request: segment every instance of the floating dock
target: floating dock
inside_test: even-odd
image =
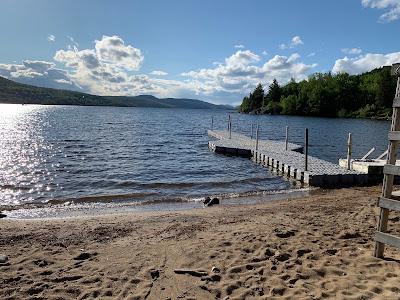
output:
[[[306,165],[306,154],[303,154],[303,146],[289,143],[282,141],[266,140],[254,139],[245,135],[234,132],[224,131],[209,130],[208,135],[216,139],[209,141],[209,148],[216,153],[252,158],[252,160],[264,166],[269,167],[284,175],[302,182],[311,186],[322,187],[345,187],[359,185],[364,185],[368,183],[368,174],[346,169],[340,166],[324,160],[307,155],[307,168]]]

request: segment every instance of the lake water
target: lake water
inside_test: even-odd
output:
[[[270,173],[267,169],[253,163],[247,159],[218,155],[209,151],[206,130],[210,128],[212,115],[214,119],[214,128],[226,128],[228,111],[141,108],[95,107],[13,105],[0,104],[0,205],[17,205],[27,203],[75,201],[130,202],[195,200],[208,195],[217,195],[227,198],[241,195],[294,189],[294,183]],[[334,162],[346,155],[347,132],[353,132],[353,157],[361,157],[372,147],[376,148],[375,157],[387,149],[387,134],[390,122],[355,119],[334,119],[279,116],[252,116],[233,113],[233,130],[249,134],[252,123],[261,125],[261,138],[284,139],[285,126],[289,126],[290,142],[302,144],[304,128],[308,126],[310,135],[310,155]]]

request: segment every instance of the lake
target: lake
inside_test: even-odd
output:
[[[215,154],[209,151],[206,130],[210,129],[212,116],[215,129],[227,128],[228,111],[219,110],[198,110],[107,107],[10,105],[0,104],[0,205],[18,205],[26,203],[62,202],[66,201],[115,202],[178,201],[195,200],[205,196],[219,196],[225,198],[276,191],[282,191],[296,188],[296,184],[273,174],[266,169],[246,159]],[[391,122],[356,119],[335,119],[287,116],[254,116],[232,113],[232,130],[250,134],[251,124],[260,124],[260,138],[284,139],[285,126],[289,126],[289,138],[292,143],[303,144],[304,127],[309,127],[310,155],[337,163],[338,159],[346,156],[347,134],[353,132],[353,157],[361,157],[372,147],[376,148],[375,157],[387,149],[387,134]]]

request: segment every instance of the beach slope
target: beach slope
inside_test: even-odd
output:
[[[400,251],[389,247],[384,254],[391,259],[380,260],[373,257],[373,237],[376,221],[376,200],[380,193],[380,187],[323,191],[302,199],[287,200],[255,205],[219,206],[203,209],[175,212],[136,213],[52,220],[1,220],[0,253],[8,256],[10,261],[0,266],[0,299],[255,299],[400,299]],[[400,216],[393,213],[389,222],[391,232],[400,234]]]

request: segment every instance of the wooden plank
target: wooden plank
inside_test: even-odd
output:
[[[389,131],[388,135],[388,139],[391,141],[400,141],[400,131]]]
[[[393,165],[389,164],[386,164],[384,167],[383,173],[387,175],[391,175],[400,176],[400,166]],[[390,193],[391,195],[391,190]]]
[[[400,248],[400,238],[387,233],[382,233],[384,232],[377,231],[375,234],[375,241],[385,244],[390,245],[397,248]]]
[[[384,172],[384,176],[382,192],[382,197],[388,198],[392,195],[393,187],[394,175],[388,174]],[[386,165],[395,165],[398,147],[398,142],[389,141],[388,151]],[[381,208],[379,216],[377,230],[380,232],[386,232],[388,220],[389,210],[385,208]],[[393,108],[391,126],[390,131],[400,131],[400,113],[399,108]],[[383,257],[385,245],[382,241],[377,240],[375,246],[374,252],[374,256],[379,258]],[[397,80],[396,92],[395,97],[400,97],[400,76]],[[393,166],[389,169],[394,170]]]
[[[399,108],[400,106],[400,97],[395,97],[393,101],[393,108]]]
[[[386,208],[387,209],[396,211],[400,211],[400,201],[398,200],[389,199],[389,198],[380,197],[379,200],[378,206],[382,208]]]

